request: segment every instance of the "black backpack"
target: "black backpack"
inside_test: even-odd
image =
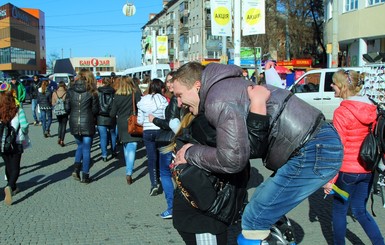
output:
[[[17,132],[13,126],[12,126],[9,121],[8,123],[0,122],[0,155],[7,154],[11,154],[15,152],[17,148],[16,142]]]

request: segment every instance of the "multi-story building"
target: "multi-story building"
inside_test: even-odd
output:
[[[373,58],[381,53],[385,53],[385,0],[346,0],[333,2],[333,0],[324,0],[325,14],[324,41],[329,44],[336,44],[332,47],[339,47],[339,66],[362,66],[368,61],[363,58],[366,53]],[[337,16],[333,16],[333,13],[338,13]],[[334,6],[338,7],[332,11]],[[385,62],[385,58],[381,61]],[[334,25],[335,30],[332,29]]]
[[[30,75],[38,73],[46,73],[46,56],[45,33],[45,15],[41,10],[35,9],[19,8],[9,3],[8,3],[0,7],[0,69],[3,73],[3,76],[20,75]]]
[[[168,37],[168,45],[169,55],[168,59],[157,59],[155,63],[170,63],[171,68],[176,68],[190,61],[198,61],[204,63],[213,60],[219,60],[222,54],[222,44],[221,37],[211,35],[210,0],[172,0],[164,3],[164,8],[160,13],[151,15],[150,19],[142,29],[142,64],[149,64],[154,63],[153,41],[156,36],[165,35]]]

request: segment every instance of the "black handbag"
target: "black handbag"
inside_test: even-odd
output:
[[[381,158],[381,152],[379,142],[376,137],[374,133],[372,131],[372,125],[370,125],[369,128],[369,132],[362,143],[361,147],[360,148],[360,163],[364,168],[365,170],[370,171],[374,171],[376,168]]]
[[[172,140],[175,135],[173,131],[171,130],[160,130],[160,131],[155,140],[156,143],[161,144],[169,144]]]
[[[231,224],[238,219],[243,208],[243,204],[246,197],[246,188],[240,188],[231,183],[230,179],[225,178],[211,173],[194,165],[188,164],[181,164],[173,168],[173,176],[179,190],[183,196],[193,207],[198,209],[206,215],[213,217],[227,224]],[[248,171],[246,167],[244,171]]]

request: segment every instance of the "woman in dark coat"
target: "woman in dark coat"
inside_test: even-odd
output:
[[[37,100],[40,110],[42,122],[42,126],[44,137],[51,137],[50,132],[50,127],[52,123],[52,95],[51,91],[48,87],[48,81],[44,79],[41,86],[38,90]]]
[[[69,125],[72,136],[73,135],[78,146],[75,155],[74,171],[72,175],[76,180],[80,180],[80,169],[82,169],[82,174],[81,183],[90,183],[89,172],[91,156],[90,151],[93,137],[95,133],[95,118],[99,111],[99,106],[98,97],[96,89],[96,81],[91,71],[83,70],[79,73],[79,78],[68,91],[65,103],[65,108],[69,116]]]
[[[116,117],[110,117],[109,113],[110,113],[114,97],[115,91],[110,84],[111,80],[108,78],[103,78],[102,82],[102,86],[98,87],[99,109],[99,113],[97,117],[97,126],[99,134],[100,142],[100,146],[102,155],[102,159],[105,163],[107,160],[107,147],[109,142],[111,142],[111,153],[112,157],[116,156],[116,130],[115,132],[116,124]]]
[[[120,141],[123,143],[124,156],[126,165],[126,180],[129,185],[133,182],[132,176],[138,140],[139,141],[143,139],[139,137],[135,137],[131,136],[128,132],[128,120],[129,116],[133,114],[133,96],[134,94],[135,108],[137,110],[136,106],[137,102],[141,99],[141,92],[138,90],[136,88],[131,77],[119,77],[114,80],[114,84],[116,91],[110,114],[110,116],[117,119],[117,123]]]

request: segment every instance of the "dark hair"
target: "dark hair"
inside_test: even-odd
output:
[[[164,85],[162,81],[159,79],[154,79],[150,82],[149,89],[149,94],[158,94],[156,93],[162,94],[162,89]]]
[[[60,81],[58,84],[59,89],[60,87],[64,88],[65,92],[67,88],[67,87],[64,81]]]

